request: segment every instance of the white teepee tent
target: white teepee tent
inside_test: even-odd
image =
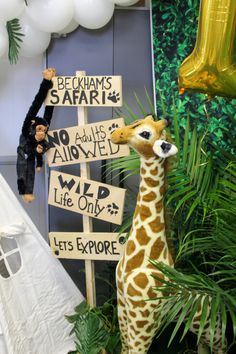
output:
[[[2,176],[0,174],[0,354],[66,354],[75,347],[73,339],[69,334],[72,326],[66,321],[64,316],[73,312],[74,307],[84,299],[58,260],[53,257],[49,247],[24,210]]]

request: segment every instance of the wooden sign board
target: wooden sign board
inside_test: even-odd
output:
[[[118,224],[122,223],[123,212],[126,190],[121,188],[82,178],[76,176],[55,171],[51,171],[51,174],[49,190],[49,196],[48,203],[54,206],[78,213],[86,215],[113,223]]]
[[[112,260],[114,261],[119,260],[122,255],[124,246],[124,242],[126,234],[110,233],[87,233],[65,232],[52,232],[49,233],[50,245],[52,251],[57,258],[72,259],[78,259],[101,260]]]
[[[57,76],[52,79],[53,83],[53,87],[49,92],[45,101],[45,105],[62,106],[105,106],[107,107],[122,106],[122,76],[72,76],[74,77],[66,76]]]
[[[119,118],[106,121],[89,124],[82,126],[77,126],[64,129],[54,130],[48,132],[48,140],[51,146],[51,147],[47,152],[47,159],[50,167],[66,165],[105,159],[120,157],[129,155],[129,147],[126,145],[116,145],[111,142],[110,134],[117,128],[124,126],[123,118]]]

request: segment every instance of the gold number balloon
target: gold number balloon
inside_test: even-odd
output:
[[[211,97],[218,95],[232,98],[236,97],[236,40],[235,36],[236,26],[236,0],[201,0],[197,38],[194,50],[183,62],[180,67],[179,74],[179,85],[180,93],[189,90],[206,93]]]

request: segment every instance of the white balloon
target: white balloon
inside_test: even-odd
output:
[[[22,38],[23,42],[21,42],[21,45],[19,53],[22,56],[27,57],[31,57],[39,55],[43,53],[47,48],[50,42],[51,36],[51,34],[46,32],[41,31],[33,26],[30,20],[25,13],[24,15],[20,17],[21,32],[25,35]]]
[[[140,1],[138,0],[108,0],[120,6],[130,6]]]
[[[9,43],[8,39],[8,35],[7,30],[5,24],[0,24],[0,57],[4,55],[7,52]]]
[[[35,26],[42,31],[49,32],[58,32],[64,28],[69,24],[73,17],[74,11],[74,7],[73,0],[30,0],[26,9],[27,14],[33,22]]]
[[[89,29],[96,29],[100,28],[104,26],[109,22],[112,17],[114,10],[114,4],[106,0],[74,0],[75,8],[75,12],[74,17],[78,22],[82,26]]]
[[[23,10],[24,6],[24,0],[0,0],[0,20],[4,22],[4,21],[8,21],[18,17]]]
[[[72,19],[68,25],[63,29],[58,32],[58,34],[67,34],[73,32],[79,25],[79,23],[74,19]]]

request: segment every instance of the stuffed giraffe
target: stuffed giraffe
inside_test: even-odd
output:
[[[116,144],[128,144],[136,150],[140,156],[141,162],[140,173],[141,177],[135,212],[129,237],[125,247],[124,253],[117,266],[116,273],[119,324],[121,333],[122,349],[121,354],[146,354],[157,331],[158,316],[161,316],[161,299],[157,300],[158,293],[153,291],[153,287],[163,285],[153,275],[161,279],[165,277],[150,263],[150,259],[162,262],[170,266],[175,266],[166,240],[163,201],[164,192],[165,166],[166,158],[177,153],[176,146],[166,141],[165,127],[169,123],[165,120],[154,121],[153,116],[148,116],[143,119],[135,122],[131,125],[116,129],[111,135],[112,142]],[[218,354],[225,354],[226,350],[222,346],[220,332],[218,328],[219,336],[217,334],[213,347],[213,351]],[[196,333],[200,325],[197,317],[193,319],[192,331]],[[205,340],[209,345],[209,332],[204,331]]]

